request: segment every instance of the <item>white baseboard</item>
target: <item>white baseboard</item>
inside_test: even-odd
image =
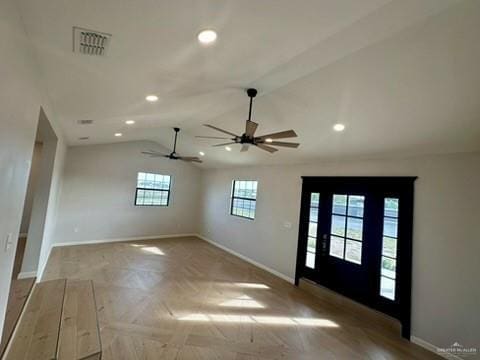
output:
[[[17,279],[23,279],[35,277],[37,276],[37,271],[33,271],[29,272],[20,272],[17,277]]]
[[[418,337],[412,335],[410,339],[411,342],[420,346],[427,350],[428,350],[438,355],[443,358],[453,360],[462,360],[462,358],[456,355],[447,353],[442,353],[437,351],[438,347]]]
[[[294,285],[294,279],[273,269],[258,262],[248,257],[228,248],[213,241],[197,233],[195,236],[229,253],[262,269]]]
[[[140,236],[123,238],[109,239],[84,240],[82,241],[68,242],[56,243],[52,244],[53,247],[70,246],[81,245],[94,244],[109,243],[122,242],[144,240],[148,240],[168,238],[186,237],[197,236],[196,234],[192,233],[185,234],[170,234],[162,235]]]

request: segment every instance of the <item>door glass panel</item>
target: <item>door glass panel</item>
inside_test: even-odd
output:
[[[365,196],[355,195],[344,195],[334,194],[332,201],[332,212],[330,238],[330,246],[329,255],[337,257],[356,264],[361,264],[363,232],[363,221]]]
[[[311,193],[310,199],[309,218],[309,222],[307,243],[307,247],[306,260],[305,265],[310,268],[315,269],[315,263],[317,240],[317,235],[318,217],[320,194],[318,193]]]
[[[345,215],[346,215],[347,203],[347,195],[336,195],[336,193],[333,197],[332,213],[336,214]]]
[[[361,264],[361,260],[362,244],[360,241],[356,241],[347,239],[346,244],[345,259],[352,262],[359,264]]]
[[[331,236],[330,243],[330,249],[329,254],[332,256],[337,257],[343,260],[345,239],[341,237]]]
[[[315,266],[315,254],[310,252],[307,252],[306,261],[306,266],[313,269]]]
[[[382,256],[382,260],[381,275],[386,276],[392,279],[395,279],[396,275],[396,260],[388,257]]]
[[[384,235],[390,237],[395,238],[397,237],[398,219],[396,218],[384,217]]]
[[[397,250],[397,239],[384,236],[383,238],[383,242],[382,255],[388,256],[394,258],[396,258]]]
[[[383,237],[382,248],[380,283],[380,295],[385,298],[395,301],[396,271],[398,234],[399,208],[399,198],[385,198],[384,201]]]
[[[364,212],[364,196],[349,196],[348,199],[348,215],[350,216],[354,216],[358,217],[363,218]]]
[[[385,277],[381,276],[380,289],[380,295],[391,300],[395,300],[395,280]]]
[[[348,217],[347,226],[347,237],[352,239],[361,240],[362,240],[363,228],[363,219],[359,218]]]
[[[337,235],[343,237],[345,236],[345,220],[346,220],[345,216],[332,215],[332,219],[331,232],[333,235]]]

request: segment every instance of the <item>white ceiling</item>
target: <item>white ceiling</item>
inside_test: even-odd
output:
[[[196,155],[201,150],[206,153],[204,167],[244,164],[303,162],[318,158],[331,158],[480,150],[480,41],[480,5],[479,1],[439,0],[232,0],[228,1],[208,0],[133,1],[101,0],[50,1],[20,0],[22,15],[29,36],[35,48],[52,105],[70,145],[140,140],[154,140],[167,147],[171,146],[174,125],[182,128],[178,152],[185,155]],[[283,149],[273,155],[254,148],[246,153],[210,147],[211,141],[195,139],[194,135],[221,135],[200,125],[207,122],[241,134],[247,114],[248,100],[242,89],[256,86],[260,92],[254,111],[254,120],[260,123],[258,134],[293,128],[299,135],[299,150]],[[72,52],[72,26],[78,26],[113,34],[107,57],[92,57]],[[197,33],[204,28],[216,28],[219,37],[215,46],[201,47],[196,40]],[[341,121],[348,126],[344,133],[334,133],[331,126]],[[146,94],[157,94],[161,99],[156,103],[145,102]],[[80,119],[93,119],[95,125],[81,126],[76,123]],[[126,119],[136,120],[134,127],[123,124]],[[125,134],[121,139],[113,136],[117,130]],[[80,136],[90,136],[90,141],[78,141]]]

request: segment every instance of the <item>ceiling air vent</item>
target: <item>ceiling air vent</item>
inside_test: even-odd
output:
[[[87,119],[89,120],[79,120],[76,122],[80,125],[89,125],[93,124],[93,120]]]
[[[112,34],[109,34],[77,27],[73,27],[73,51],[84,54],[98,56],[105,56],[109,45]]]

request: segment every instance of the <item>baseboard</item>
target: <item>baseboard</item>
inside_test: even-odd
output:
[[[456,355],[452,354],[439,352],[437,351],[438,347],[418,337],[412,335],[410,339],[411,342],[417,345],[438,355],[443,358],[453,360],[462,360],[462,358]]]
[[[33,271],[29,272],[21,272],[17,275],[17,279],[21,279],[32,278],[37,276],[37,271]]]
[[[195,234],[195,236],[231,254],[264,270],[294,285],[294,279],[285,275],[250,258],[235,251],[217,243],[199,234]]]
[[[193,233],[188,233],[186,234],[170,234],[162,235],[140,236],[123,238],[107,239],[103,239],[89,240],[70,242],[56,243],[52,244],[53,247],[70,246],[80,245],[95,244],[109,243],[122,242],[144,240],[148,240],[170,238],[185,237],[198,236]]]

